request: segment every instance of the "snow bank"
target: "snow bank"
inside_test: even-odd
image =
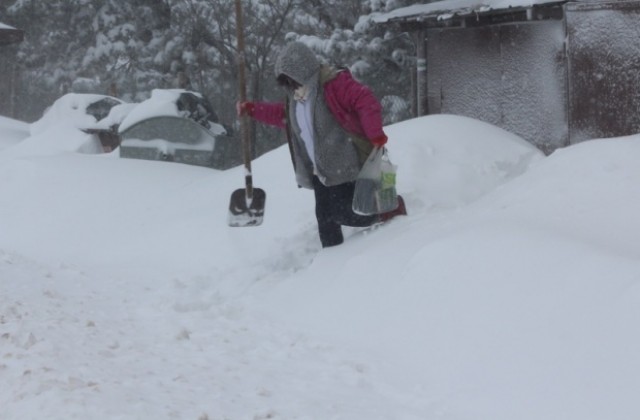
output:
[[[640,199],[636,193],[640,172],[634,158],[640,151],[640,135],[622,139],[593,141],[556,152],[550,157],[536,162],[528,172],[456,212],[399,220],[370,234],[353,236],[341,250],[331,249],[318,255],[307,269],[259,295],[252,304],[261,307],[264,316],[310,334],[369,357],[378,373],[392,381],[406,399],[406,413],[423,413],[423,418],[464,419],[539,419],[543,418],[618,419],[634,418],[640,411],[635,395],[640,391],[640,340],[632,334],[640,318],[640,248],[638,244]]]
[[[390,157],[399,165],[398,190],[406,198],[409,215],[371,229],[345,229],[347,241],[338,247],[321,250],[315,227],[313,193],[296,187],[286,145],[259,158],[252,166],[255,185],[267,191],[265,219],[261,227],[231,228],[226,225],[230,192],[245,185],[243,167],[220,171],[184,165],[72,153],[14,154],[16,146],[0,152],[0,338],[0,403],[3,419],[41,418],[58,419],[220,418],[347,419],[537,420],[541,419],[624,420],[640,416],[640,341],[634,333],[640,320],[639,169],[640,136],[587,142],[558,151],[546,158],[516,137],[475,120],[440,115],[388,126]],[[65,132],[49,131],[48,143],[60,142]]]
[[[24,122],[0,116],[0,150],[7,148],[16,144],[25,139],[29,136],[29,124]]]
[[[531,163],[543,158],[543,154],[535,147],[521,138],[492,125],[470,118],[448,115],[432,115],[395,124],[384,128],[388,135],[392,161],[400,166],[399,181],[401,187],[409,192],[409,196],[415,205],[423,206],[429,209],[458,207],[469,203],[512,178],[524,172]]]

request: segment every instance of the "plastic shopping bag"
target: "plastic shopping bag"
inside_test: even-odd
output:
[[[370,215],[384,213],[396,209],[398,205],[396,187],[396,173],[397,167],[390,162],[386,149],[382,147],[375,147],[364,164],[356,180],[355,189],[352,207],[354,212],[361,215]]]

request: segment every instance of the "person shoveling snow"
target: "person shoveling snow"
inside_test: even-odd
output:
[[[385,146],[387,139],[382,127],[381,107],[371,90],[354,80],[349,71],[322,65],[307,46],[299,42],[292,42],[279,55],[275,66],[278,83],[285,89],[287,95],[285,103],[243,102],[238,103],[238,115],[248,115],[261,122],[286,129],[298,186],[314,190],[316,203],[315,209],[320,239],[323,247],[339,246],[344,240],[341,225],[363,227],[386,221],[398,215],[407,215],[403,198],[399,196],[397,209],[379,214],[364,215],[355,213],[352,207],[356,179],[371,151]]]

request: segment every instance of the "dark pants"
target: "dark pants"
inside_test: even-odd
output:
[[[313,177],[313,182],[316,204],[316,215],[320,239],[323,247],[328,247],[341,244],[344,240],[342,232],[341,225],[360,227],[370,226],[379,221],[379,215],[364,216],[354,213],[352,209],[352,204],[355,186],[355,182],[350,182],[330,187],[323,185],[317,177]]]

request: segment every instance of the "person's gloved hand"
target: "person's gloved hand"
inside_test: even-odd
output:
[[[255,106],[256,105],[252,102],[247,101],[245,102],[236,102],[236,107],[237,115],[240,116],[252,116]]]
[[[388,139],[386,135],[384,133],[372,139],[370,139],[370,141],[373,145],[377,147],[381,147],[385,145]]]

